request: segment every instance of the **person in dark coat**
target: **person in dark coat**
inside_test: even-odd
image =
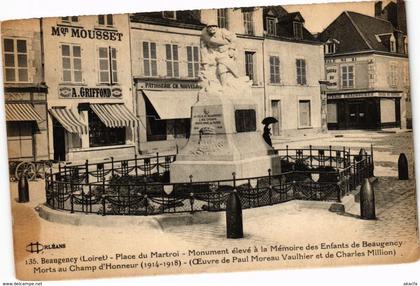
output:
[[[269,124],[266,124],[264,127],[263,134],[263,138],[268,145],[272,147],[271,134],[270,130],[272,129],[269,128]]]

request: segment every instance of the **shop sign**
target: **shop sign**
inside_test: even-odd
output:
[[[178,89],[176,90],[183,89],[187,90],[194,89],[192,90],[199,89],[200,89],[198,82],[194,81],[145,81],[140,83],[139,82],[138,88],[141,89],[156,89],[160,90],[165,89]]]
[[[338,77],[337,73],[337,69],[335,67],[333,68],[327,68],[326,71],[326,77],[329,82],[327,86],[327,89],[336,89],[337,87],[337,77]]]
[[[361,98],[384,97],[393,98],[397,97],[401,97],[401,95],[396,93],[376,92],[372,92],[374,93],[363,93],[343,94],[331,94],[327,95],[327,98],[330,99],[344,99],[357,98]]]
[[[117,31],[106,30],[100,29],[86,29],[82,27],[71,27],[58,25],[51,27],[51,35],[60,37],[61,36],[65,37],[68,35],[73,38],[90,39],[102,40],[113,41],[121,41],[123,34]]]
[[[112,88],[108,87],[75,87],[71,86],[71,87],[66,86],[64,87],[60,87],[58,93],[60,98],[119,98],[122,96],[122,92],[121,88],[116,87]]]

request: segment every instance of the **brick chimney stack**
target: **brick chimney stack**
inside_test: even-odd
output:
[[[379,1],[375,2],[375,17],[378,18],[382,18],[382,1]]]
[[[397,28],[404,32],[406,34],[407,34],[406,15],[405,4],[403,0],[397,0]]]

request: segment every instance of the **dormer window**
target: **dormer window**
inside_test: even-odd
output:
[[[162,14],[163,18],[174,20],[176,20],[176,11],[163,11]]]
[[[112,27],[114,24],[113,20],[113,16],[112,14],[108,14],[106,15],[98,15],[98,24],[103,26]]]
[[[393,34],[390,38],[390,52],[396,52],[396,42],[394,37]]]
[[[332,54],[336,53],[337,44],[340,42],[334,39],[329,39],[324,45],[324,54]]]
[[[404,53],[407,54],[408,54],[409,49],[408,48],[408,38],[405,36],[403,39]]]
[[[78,22],[78,20],[79,20],[77,16],[67,16],[65,17],[61,17],[61,21],[65,23],[69,23],[69,24],[71,23]]]
[[[277,34],[276,31],[276,18],[272,17],[267,17],[266,20],[267,31],[267,35],[274,36]]]
[[[294,38],[299,39],[303,39],[303,26],[301,22],[293,22],[293,32]]]

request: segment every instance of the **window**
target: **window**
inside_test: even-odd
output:
[[[119,128],[110,128],[105,125],[92,110],[89,110],[88,116],[89,120],[89,141],[90,147],[108,146],[115,145],[121,145],[125,144],[125,127]]]
[[[394,37],[392,36],[391,35],[390,42],[390,52],[396,52],[396,42]]]
[[[163,18],[176,20],[176,11],[163,11],[162,14]]]
[[[179,70],[178,51],[178,45],[166,44],[166,58],[167,76],[170,77],[179,77]]]
[[[82,82],[82,72],[81,53],[81,49],[80,45],[66,44],[61,45],[62,61],[62,78],[64,82],[73,82],[78,83]]]
[[[297,59],[296,62],[297,81],[297,84],[301,85],[305,85],[307,83],[306,78],[306,61],[303,59]]]
[[[143,42],[143,56],[144,72],[144,76],[157,76],[157,64],[156,47],[156,43],[150,42]]]
[[[218,27],[220,28],[224,28],[228,29],[228,9],[218,9],[217,12]]]
[[[188,77],[193,78],[194,78],[198,77],[199,69],[199,52],[198,47],[194,46],[187,46],[187,63]]]
[[[235,110],[235,119],[236,131],[239,132],[249,132],[256,131],[256,113],[254,109],[245,109],[243,110]]]
[[[270,83],[280,83],[280,61],[278,56],[271,56],[269,57],[270,65]]]
[[[254,67],[254,62],[255,52],[245,52],[245,72],[246,76],[248,76],[250,80],[252,80],[255,85],[256,83],[256,79]]]
[[[300,100],[299,103],[299,123],[300,127],[310,127],[311,125],[311,118],[310,101],[308,100]]]
[[[354,86],[354,66],[352,65],[346,65],[341,67],[341,78],[342,88],[353,88]]]
[[[244,33],[248,35],[254,35],[253,17],[253,12],[251,11],[245,11],[244,13],[243,11],[244,27]]]
[[[5,82],[28,82],[28,59],[27,44],[26,40],[18,39],[4,39],[3,46],[4,54],[4,58]]]
[[[100,47],[99,50],[99,82],[102,83],[106,83],[113,84],[118,82],[117,63],[117,52],[115,48],[109,47]]]
[[[62,22],[69,23],[76,22],[80,21],[79,20],[77,16],[68,16],[64,17],[61,17]]]
[[[113,16],[112,14],[109,14],[105,15],[98,15],[98,23],[99,25],[108,26],[112,27],[114,24],[113,20]]]
[[[395,87],[397,86],[397,65],[394,63],[390,63],[389,72],[389,82],[390,86]]]
[[[276,31],[276,19],[272,17],[267,17],[266,20],[267,31],[267,35],[274,36],[277,34]]]
[[[324,53],[327,54],[332,54],[336,52],[336,44],[334,43],[326,43],[324,46]]]
[[[303,27],[302,23],[298,22],[293,22],[293,33],[295,38],[298,39],[303,39]]]
[[[407,37],[404,37],[403,43],[404,47],[404,53],[407,54],[408,54],[409,50],[408,45],[408,41]]]
[[[272,124],[272,132],[273,136],[278,136],[280,135],[281,123],[281,104],[280,100],[272,100],[271,103],[271,116],[277,119],[279,121],[276,123]]]

